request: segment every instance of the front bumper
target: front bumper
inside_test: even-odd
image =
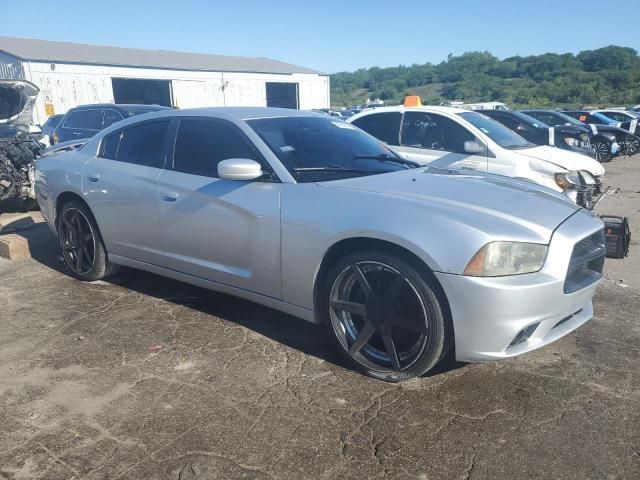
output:
[[[565,194],[575,203],[585,208],[590,210],[593,208],[604,191],[602,182],[600,178],[593,175],[586,171],[582,170],[580,172],[580,185],[574,189],[565,191]]]
[[[554,233],[544,267],[537,273],[503,277],[483,278],[441,273],[435,273],[449,301],[454,327],[456,359],[460,361],[484,361],[516,356],[541,347],[555,341],[591,319],[593,314],[592,299],[600,279],[573,293],[564,294],[564,284],[574,246],[578,241],[602,229],[602,222],[588,212],[580,210],[561,225]],[[536,328],[526,340],[513,344],[516,337],[524,330],[537,324]]]

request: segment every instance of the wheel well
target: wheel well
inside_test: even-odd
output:
[[[378,239],[363,237],[356,237],[342,240],[331,246],[324,256],[317,274],[314,286],[314,306],[319,304],[319,296],[326,277],[333,266],[339,259],[354,252],[366,250],[374,250],[397,255],[415,267],[434,288],[435,292],[442,303],[444,317],[453,332],[453,326],[450,309],[447,297],[442,287],[433,272],[423,260],[409,250],[394,243]]]
[[[56,200],[55,211],[55,221],[57,225],[58,214],[62,208],[65,204],[71,201],[77,201],[86,206],[90,210],[85,200],[79,195],[75,193],[71,192],[62,192]]]

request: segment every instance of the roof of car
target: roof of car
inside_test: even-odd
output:
[[[247,120],[267,118],[292,117],[312,117],[329,118],[334,121],[342,121],[340,119],[311,111],[305,111],[281,108],[263,107],[203,107],[205,108],[177,109],[163,109],[128,118],[124,121],[130,123],[134,123],[148,119],[155,119],[169,117],[190,116],[219,118],[237,122]]]
[[[153,104],[154,105],[144,104],[123,104],[101,103],[96,104],[85,104],[74,107],[71,110],[93,109],[98,108],[109,108],[119,110],[136,110],[140,109],[149,110],[171,110],[171,107],[162,106]]]
[[[443,106],[431,106],[427,105],[412,107],[406,107],[402,105],[397,106],[380,107],[364,110],[357,115],[364,116],[364,114],[385,112],[406,111],[414,111],[435,112],[449,114],[453,114],[469,112],[473,112],[473,110],[464,108]],[[482,111],[478,111],[480,114]]]

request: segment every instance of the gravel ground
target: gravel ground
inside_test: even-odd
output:
[[[399,385],[384,384],[348,370],[328,347],[322,329],[258,305],[129,269],[107,282],[80,283],[66,275],[52,236],[43,224],[22,232],[29,239],[34,259],[0,263],[0,479],[84,479],[335,478],[498,479],[503,478],[640,479],[640,246],[634,241],[628,259],[606,261],[606,277],[596,295],[594,320],[554,344],[523,357],[490,364],[452,364],[427,377]],[[620,189],[601,200],[597,211],[630,216],[635,238],[640,238],[640,157],[616,159],[607,168],[606,183]]]

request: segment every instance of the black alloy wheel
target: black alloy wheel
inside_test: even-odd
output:
[[[627,136],[624,141],[622,148],[625,155],[631,156],[637,153],[640,149],[640,138],[633,136]]]
[[[601,163],[605,163],[609,162],[612,156],[611,151],[611,144],[608,140],[602,139],[594,139],[591,144],[595,154],[595,159]]]
[[[82,280],[93,281],[104,278],[116,272],[119,267],[109,262],[102,238],[94,218],[89,209],[83,204],[77,201],[70,201],[61,208],[57,222],[58,236],[64,262],[74,277]]]
[[[326,293],[328,318],[333,336],[343,354],[359,369],[372,376],[387,381],[396,382],[420,375],[431,369],[441,357],[444,350],[444,323],[439,301],[434,291],[419,273],[401,259],[381,254],[372,254],[357,257],[341,263],[329,277],[330,287]]]
[[[61,246],[64,259],[68,267],[77,275],[87,275],[93,267],[95,260],[95,237],[89,221],[81,211],[75,208],[68,208],[64,213],[60,220],[60,226],[59,230]]]

